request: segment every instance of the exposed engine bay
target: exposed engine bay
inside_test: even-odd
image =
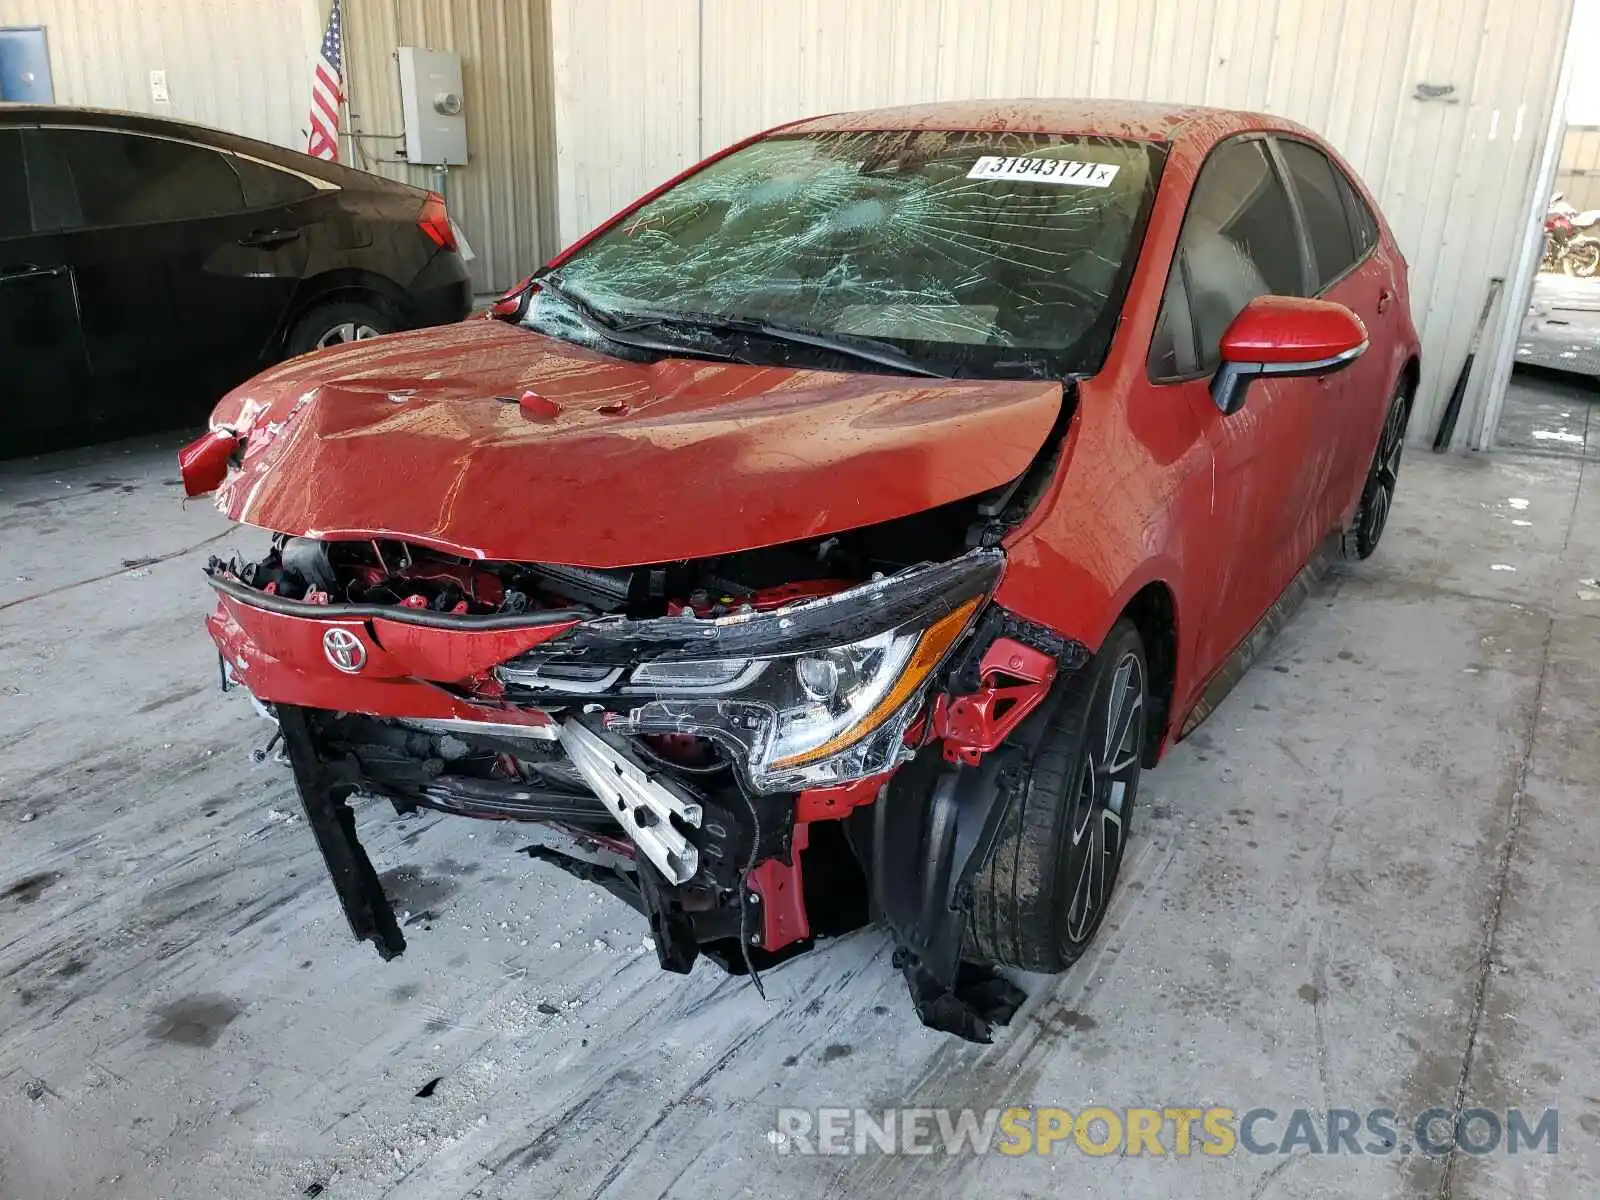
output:
[[[276,534],[268,553],[256,560],[212,560],[210,574],[228,574],[265,593],[312,604],[396,605],[444,614],[514,616],[545,610],[574,610],[590,615],[623,614],[631,618],[676,615],[688,607],[699,616],[722,616],[748,607],[760,611],[819,596],[921,563],[952,558],[985,533],[981,522],[991,513],[980,498],[840,535],[708,559],[622,569],[606,569],[539,563],[501,563],[466,558],[400,540],[330,541]]]

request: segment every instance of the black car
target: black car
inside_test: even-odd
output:
[[[129,113],[45,106],[0,105],[0,456],[200,421],[222,394],[273,361],[335,343],[463,319],[470,309],[471,284],[439,195],[222,131]]]

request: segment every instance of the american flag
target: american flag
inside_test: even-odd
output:
[[[310,130],[307,151],[312,157],[338,162],[339,105],[342,99],[342,53],[341,0],[333,0],[331,12],[316,67],[312,88],[310,115]]]

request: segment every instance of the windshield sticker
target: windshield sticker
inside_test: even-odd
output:
[[[1114,164],[1015,156],[980,156],[966,177],[972,179],[1027,181],[1093,187],[1109,187],[1119,170],[1119,166]]]

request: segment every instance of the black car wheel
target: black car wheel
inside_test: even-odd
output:
[[[1061,680],[1029,771],[1014,793],[992,856],[975,882],[971,938],[976,955],[1000,964],[1041,972],[1062,971],[1084,952],[1104,919],[1120,868],[1140,776],[1145,745],[1148,673],[1142,640],[1133,623],[1119,620],[1094,661]]]
[[[374,306],[362,302],[345,301],[315,306],[296,322],[286,342],[286,355],[293,356],[351,342],[371,339],[393,331],[396,326],[391,318]]]
[[[1394,394],[1376,447],[1352,530],[1347,538],[1349,549],[1355,558],[1365,559],[1375,551],[1384,530],[1393,502],[1403,452],[1411,402],[1407,391],[1402,385]]]

